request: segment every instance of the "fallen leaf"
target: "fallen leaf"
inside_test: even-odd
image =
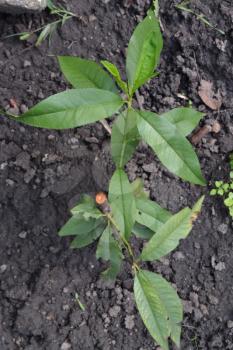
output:
[[[205,104],[206,105],[213,110],[219,110],[222,104],[222,101],[221,96],[219,90],[216,95],[213,90],[213,83],[209,81],[203,80],[201,80],[198,92],[198,94],[202,100]]]

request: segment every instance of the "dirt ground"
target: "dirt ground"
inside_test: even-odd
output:
[[[109,152],[109,137],[100,123],[71,131],[57,132],[36,129],[15,123],[2,116],[0,120],[0,350],[111,350],[152,350],[156,347],[137,314],[132,293],[132,280],[127,263],[115,283],[105,283],[100,277],[103,265],[95,259],[95,244],[79,251],[69,250],[70,239],[60,239],[56,233],[69,217],[69,209],[83,192],[90,193],[108,189],[108,182],[113,170]],[[205,14],[212,23],[225,32],[225,36],[208,27],[192,15],[176,10],[174,1],[164,0],[161,4],[161,20],[165,42],[158,77],[139,92],[144,98],[144,108],[160,112],[186,103],[178,94],[186,95],[198,110],[206,112],[205,123],[218,119],[221,125],[221,133],[207,135],[197,147],[203,171],[209,183],[207,189],[185,183],[171,175],[157,160],[149,149],[143,145],[139,146],[135,155],[126,167],[131,181],[137,176],[142,177],[154,200],[175,213],[185,205],[192,205],[202,192],[206,194],[204,209],[188,239],[182,242],[178,249],[158,263],[149,264],[149,268],[160,273],[177,286],[178,293],[184,302],[185,314],[182,330],[182,350],[210,349],[233,350],[233,225],[221,201],[208,195],[211,184],[217,178],[226,178],[228,173],[227,156],[233,149],[233,9],[231,1],[221,0],[191,1],[196,12]],[[124,75],[123,67],[126,46],[135,25],[145,14],[150,2],[146,0],[70,0],[63,4],[79,15],[80,19],[72,19],[54,35],[49,48],[46,42],[36,49],[32,43],[19,42],[18,38],[2,39],[7,35],[27,30],[30,25],[34,28],[51,19],[47,14],[12,16],[0,13],[0,106],[7,108],[11,99],[15,99],[21,112],[47,96],[67,88],[67,84],[59,72],[56,55],[75,55],[92,59],[109,59],[119,66]],[[222,95],[223,103],[219,112],[214,112],[204,105],[198,95],[198,88],[201,79],[209,80]],[[81,310],[77,302],[77,293],[86,310]]]

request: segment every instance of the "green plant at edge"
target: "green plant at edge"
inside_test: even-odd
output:
[[[147,261],[158,260],[176,248],[180,240],[187,237],[201,209],[203,197],[199,199],[192,209],[187,207],[174,215],[149,199],[143,188],[143,183],[138,179],[130,183],[124,167],[133,154],[141,139],[150,146],[165,167],[181,178],[199,185],[205,185],[198,159],[191,145],[186,137],[198,124],[203,115],[191,108],[176,108],[160,115],[147,111],[141,111],[133,107],[133,98],[136,91],[145,83],[156,75],[155,69],[158,64],[163,44],[159,23],[153,11],[149,9],[147,16],[136,28],[130,40],[127,52],[126,65],[127,82],[123,81],[117,67],[107,60],[101,62],[105,70],[95,62],[75,57],[59,57],[60,67],[66,78],[74,88],[47,98],[19,117],[13,119],[32,126],[53,129],[73,128],[95,122],[116,114],[111,137],[111,150],[116,169],[110,181],[108,197],[103,193],[96,194],[96,200],[90,196],[84,195],[81,201],[71,210],[72,216],[59,232],[60,237],[73,236],[71,248],[83,248],[98,239],[96,256],[109,264],[108,269],[102,273],[104,278],[116,278],[120,270],[123,258],[130,261],[134,278],[134,295],[139,312],[149,332],[156,342],[165,350],[169,350],[169,337],[179,347],[183,314],[181,301],[172,286],[161,276],[142,268],[141,264]],[[136,256],[130,240],[132,235],[148,241],[140,255]]]
[[[210,195],[214,196],[217,195],[223,197],[225,206],[228,208],[230,216],[233,218],[233,153],[231,154],[230,155],[230,172],[229,176],[231,180],[229,181],[231,182],[226,182],[218,180],[219,181],[215,181],[215,188],[214,188],[210,191]]]
[[[17,33],[6,37],[7,38],[15,36],[18,36],[21,41],[24,41],[29,39],[33,34],[38,33],[39,33],[38,37],[36,41],[35,46],[38,46],[48,38],[49,38],[49,43],[50,45],[51,38],[54,32],[58,27],[60,25],[64,26],[65,22],[73,17],[77,17],[77,15],[65,9],[64,7],[60,6],[59,7],[54,5],[52,1],[53,0],[47,0],[47,8],[48,8],[51,15],[55,15],[59,18],[58,19],[33,30],[26,32]]]
[[[225,35],[225,32],[219,29],[215,26],[208,20],[204,14],[198,14],[193,10],[188,7],[190,0],[189,0],[180,1],[182,2],[174,6],[176,7],[176,8],[189,13],[193,14],[197,19],[198,20],[202,21],[204,24],[220,33],[220,34]]]

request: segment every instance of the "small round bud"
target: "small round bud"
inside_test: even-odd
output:
[[[96,202],[98,205],[102,205],[107,201],[107,197],[105,193],[104,192],[101,192],[97,193],[95,198]]]

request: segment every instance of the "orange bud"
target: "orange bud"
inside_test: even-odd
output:
[[[107,201],[107,197],[105,193],[104,192],[101,192],[97,193],[95,198],[96,202],[98,205],[102,205]]]

